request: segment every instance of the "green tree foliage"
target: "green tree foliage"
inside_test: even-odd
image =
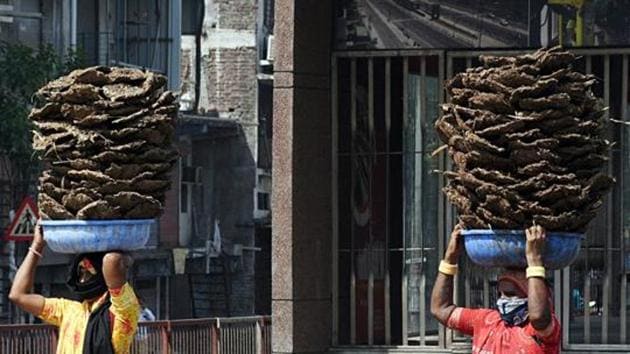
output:
[[[10,184],[12,204],[18,203],[20,198],[28,193],[29,185],[38,169],[38,163],[34,157],[31,145],[32,141],[32,125],[27,117],[33,105],[32,96],[45,83],[70,71],[82,66],[83,61],[81,53],[70,51],[61,57],[52,46],[47,45],[35,50],[25,45],[0,42],[0,180]]]

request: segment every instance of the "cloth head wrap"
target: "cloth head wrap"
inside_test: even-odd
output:
[[[70,266],[67,282],[67,286],[80,301],[93,299],[100,296],[108,290],[102,272],[102,261],[105,254],[104,252],[99,252],[97,253],[90,253],[80,254],[76,256]],[[81,283],[79,280],[79,267],[83,267],[93,275],[85,282]]]

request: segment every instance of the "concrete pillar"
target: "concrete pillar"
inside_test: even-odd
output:
[[[275,0],[274,123],[273,139],[272,246],[272,283],[273,353],[319,353],[327,350],[331,342],[331,240],[332,236],[331,211],[331,132],[329,71],[332,33],[332,0]]]

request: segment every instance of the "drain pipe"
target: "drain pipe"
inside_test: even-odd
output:
[[[201,39],[203,30],[203,26],[205,11],[205,5],[203,0],[197,0],[197,12],[199,16],[197,20],[197,29],[195,35],[195,78],[194,97],[194,101],[193,112],[199,113],[199,109],[201,78],[201,66],[202,46]]]

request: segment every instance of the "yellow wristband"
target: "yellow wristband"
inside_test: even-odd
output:
[[[544,279],[546,274],[545,273],[545,267],[541,266],[528,266],[526,270],[526,276],[527,278],[534,277],[539,277]]]
[[[458,266],[457,264],[453,265],[448,263],[443,260],[440,263],[439,268],[439,272],[444,273],[442,274],[453,276],[457,274]]]

